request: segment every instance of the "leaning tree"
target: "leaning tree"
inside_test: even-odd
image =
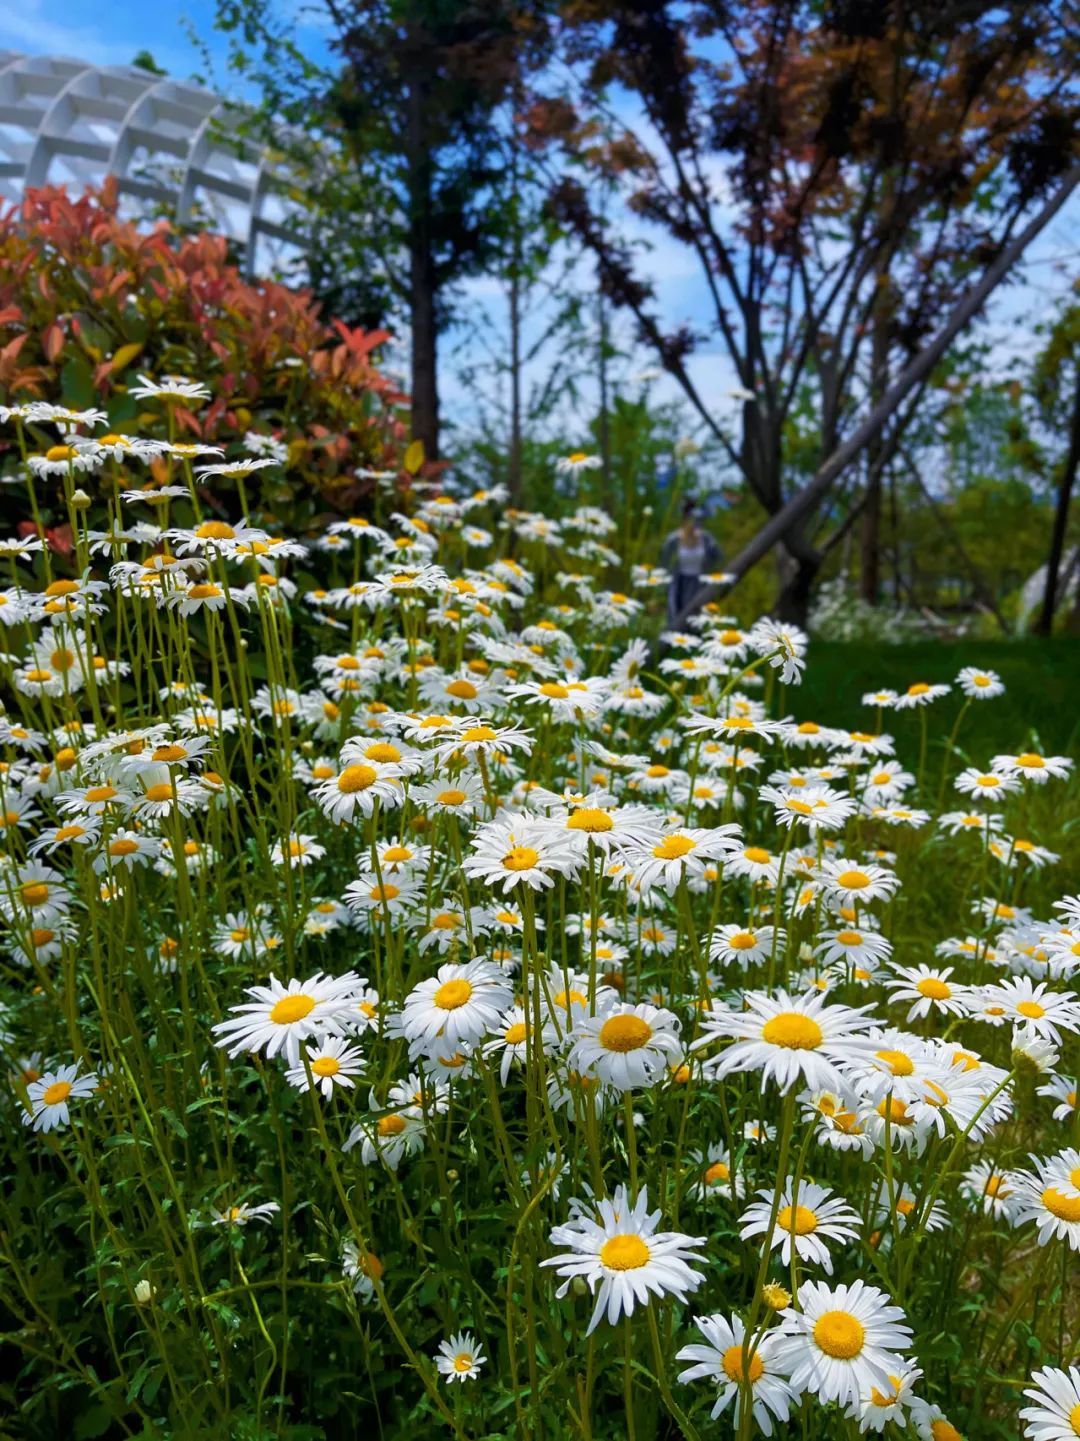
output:
[[[894,0],[890,3],[696,0],[568,0],[561,6],[563,65],[541,75],[530,116],[536,144],[549,149],[552,210],[595,256],[605,293],[635,317],[639,338],[653,349],[770,518],[735,564],[741,570],[778,545],[782,613],[800,619],[824,556],[855,523],[861,527],[862,587],[870,600],[877,594],[881,487],[936,362],[1078,183],[1077,7],[1059,0],[1033,7],[1024,0]],[[628,215],[657,228],[697,258],[706,313],[681,330],[666,326],[641,254],[608,214],[602,222],[593,197],[616,179]],[[739,430],[732,435],[704,393],[694,355],[706,343],[724,349],[744,394]],[[803,416],[810,397],[818,461],[806,485],[790,454],[796,412]]]

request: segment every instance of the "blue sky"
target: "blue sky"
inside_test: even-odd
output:
[[[0,8],[0,49],[68,55],[97,64],[128,64],[139,50],[149,50],[159,65],[178,78],[196,77],[237,97],[227,66],[227,43],[213,30],[214,0],[163,0],[112,0],[109,4],[91,5],[85,0],[11,0]],[[994,342],[994,358],[1002,369],[1029,344],[1031,319],[1047,312],[1071,280],[1080,275],[1080,199],[1074,197],[1032,249],[1021,282],[999,293],[991,308],[989,330]],[[702,314],[705,298],[696,261],[686,250],[650,232],[651,248],[645,268],[654,282],[665,319],[671,326],[693,321]],[[731,406],[725,395],[735,378],[719,349],[706,348],[695,355],[693,369],[698,387],[712,407],[721,412]],[[279,13],[294,12],[298,41],[313,58],[325,54],[325,34],[306,0],[279,0]],[[487,310],[494,325],[503,322],[503,304],[489,282],[478,281],[469,299],[475,310]],[[447,406],[468,408],[468,396],[452,374],[447,374],[443,388]],[[201,54],[187,36],[191,29],[206,43],[214,68],[206,75]],[[665,378],[656,388],[665,399],[675,394],[674,383]]]
[[[0,47],[31,53],[65,54],[97,64],[127,64],[140,49],[149,49],[160,65],[185,79],[198,69],[198,55],[185,38],[181,22],[186,16],[202,34],[209,40],[214,6],[206,0],[195,0],[186,4],[149,4],[144,0],[112,0],[108,5],[92,6],[84,0],[14,0],[0,8]]]

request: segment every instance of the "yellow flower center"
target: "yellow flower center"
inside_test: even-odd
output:
[[[467,796],[465,792],[457,789],[450,789],[441,793],[437,799],[437,803],[446,806],[458,806],[466,802]]]
[[[473,993],[473,987],[466,979],[458,978],[444,983],[435,992],[434,1003],[438,1008],[446,1010],[455,1010],[465,1005],[470,999]]]
[[[913,1118],[909,1115],[906,1104],[897,1098],[892,1097],[885,1101],[880,1102],[876,1108],[879,1115],[884,1119],[888,1118],[891,1125],[909,1126],[913,1124]]]
[[[199,526],[195,533],[197,538],[215,540],[225,540],[234,538],[236,533],[232,526],[224,522],[218,521],[206,521]]]
[[[312,997],[302,993],[285,995],[275,1003],[269,1014],[270,1022],[279,1025],[293,1024],[307,1017],[314,1008],[316,1003]]]
[[[539,860],[539,853],[531,847],[525,846],[516,846],[506,853],[502,861],[504,868],[517,872],[528,870],[536,866]]]
[[[729,1380],[737,1384],[742,1382],[744,1377],[743,1364],[743,1346],[739,1344],[731,1347],[726,1350],[722,1358],[723,1369]],[[749,1369],[749,1378],[752,1383],[756,1382],[764,1372],[764,1364],[758,1351],[751,1357]]]
[[[923,996],[932,999],[940,1000],[947,999],[951,996],[951,989],[947,983],[935,977],[928,977],[919,981],[916,986],[916,990]]]
[[[464,1373],[472,1369],[473,1363],[473,1358],[471,1353],[463,1352],[455,1356],[453,1363],[455,1372]]]
[[[872,777],[872,784],[876,786],[881,786],[889,784],[893,778],[888,771],[880,771]]]
[[[584,807],[573,811],[567,821],[567,829],[595,833],[610,832],[614,827],[614,822],[609,814],[601,809]]]
[[[1080,1223],[1080,1196],[1069,1196],[1051,1186],[1042,1192],[1042,1203],[1053,1216],[1068,1223]]]
[[[366,759],[380,763],[397,763],[401,758],[401,752],[397,747],[388,742],[375,742],[365,748],[364,755]]]
[[[913,1063],[905,1053],[895,1050],[883,1050],[876,1052],[877,1058],[884,1062],[894,1076],[908,1076],[914,1073],[915,1068]]]
[[[1046,1009],[1040,1004],[1032,1000],[1026,1000],[1018,1003],[1016,1008],[1018,1013],[1030,1019],[1039,1019],[1046,1015]]]
[[[338,777],[337,784],[339,791],[343,794],[352,794],[366,790],[375,783],[378,777],[376,772],[372,767],[362,764],[348,765]]]
[[[42,1095],[42,1100],[46,1105],[53,1106],[58,1105],[67,1099],[72,1089],[72,1084],[67,1081],[57,1081],[46,1088]]]
[[[379,902],[396,899],[400,894],[400,888],[391,883],[387,883],[381,886],[377,884],[370,889],[369,894],[374,901]]]
[[[446,685],[446,693],[455,698],[470,700],[475,699],[478,693],[477,688],[473,683],[465,679],[456,679]]]
[[[757,847],[751,847],[744,850],[744,858],[755,864],[766,864],[770,862],[771,858],[770,854],[767,850]]]
[[[730,1180],[730,1168],[724,1162],[716,1161],[702,1173],[702,1182],[708,1186],[720,1185]]]
[[[741,931],[732,936],[729,942],[730,947],[737,950],[747,950],[753,948],[757,943],[757,936],[747,931]]]
[[[553,999],[553,1004],[567,1010],[573,1004],[585,1005],[587,1001],[586,995],[578,990],[560,990]]]
[[[175,744],[166,744],[156,748],[152,755],[153,761],[161,763],[174,763],[187,758],[189,753],[185,747]]]
[[[837,878],[837,885],[841,888],[847,890],[860,890],[872,884],[870,877],[860,870],[848,870],[841,873]]]
[[[648,1245],[637,1234],[627,1233],[614,1236],[607,1240],[600,1249],[599,1258],[602,1264],[610,1270],[623,1271],[639,1269],[648,1263],[651,1254]]]
[[[665,838],[658,845],[653,848],[653,854],[657,859],[670,860],[682,858],[695,848],[696,842],[688,836],[676,834]]]
[[[399,845],[392,845],[384,852],[383,861],[393,863],[409,861],[413,856],[413,852],[407,847]]]
[[[43,882],[29,882],[21,885],[21,892],[24,902],[31,907],[43,905],[49,900],[49,886]]]
[[[150,785],[146,788],[145,795],[147,800],[153,803],[160,803],[169,800],[173,794],[171,783],[163,782]]]
[[[965,1441],[960,1432],[946,1419],[940,1418],[931,1422],[930,1430],[932,1441]],[[1074,1410],[1072,1419],[1078,1436],[1080,1434],[1080,1406]]]
[[[340,1072],[340,1062],[333,1056],[322,1056],[315,1060],[311,1065],[312,1072],[319,1077],[332,1077]]]
[[[496,731],[489,726],[481,725],[470,728],[463,733],[461,738],[463,743],[496,740]]]
[[[85,828],[76,824],[70,824],[57,829],[54,836],[55,841],[65,841],[77,838],[85,833]]]
[[[865,1338],[865,1329],[860,1321],[849,1313],[837,1310],[823,1313],[814,1324],[813,1334],[816,1344],[828,1356],[841,1360],[851,1360],[861,1352]]]
[[[786,1206],[778,1214],[776,1223],[777,1227],[794,1235],[805,1235],[813,1233],[817,1229],[818,1221],[816,1215],[811,1209],[801,1206],[794,1207]]]
[[[568,687],[558,683],[548,682],[543,684],[539,687],[540,693],[549,698],[556,699],[564,699],[568,697],[570,693]]]
[[[605,1049],[618,1052],[628,1052],[645,1046],[653,1034],[651,1027],[640,1017],[631,1014],[614,1016],[604,1023],[600,1030],[598,1039]]]
[[[381,1137],[387,1137],[399,1135],[406,1130],[406,1121],[401,1115],[392,1114],[380,1118],[376,1126],[377,1134]]]
[[[1023,753],[1016,758],[1016,764],[1024,768],[1035,769],[1039,769],[1045,767],[1045,761],[1041,756],[1035,753]]]
[[[923,695],[929,692],[930,686],[926,683],[915,683],[908,687],[907,694],[910,696],[916,696]]]
[[[138,849],[138,843],[134,840],[125,838],[114,841],[109,848],[109,855],[116,857],[124,857],[135,853]]]
[[[527,1027],[525,1023],[521,1022],[517,1022],[508,1027],[504,1034],[504,1040],[507,1045],[518,1045],[525,1041],[527,1036]]]
[[[783,1012],[769,1019],[762,1028],[762,1037],[768,1044],[788,1049],[813,1050],[820,1046],[824,1038],[822,1029],[814,1019],[799,1012]]]

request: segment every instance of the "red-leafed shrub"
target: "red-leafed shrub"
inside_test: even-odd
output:
[[[204,382],[213,398],[192,409],[177,408],[178,439],[196,438],[235,450],[250,429],[288,443],[289,464],[263,478],[263,503],[294,510],[289,520],[297,525],[329,502],[351,506],[370,485],[356,470],[398,468],[406,445],[405,397],[378,368],[374,356],[388,334],[355,330],[323,319],[310,293],[267,280],[248,282],[228,259],[226,239],[215,235],[180,236],[163,221],[149,231],[119,217],[113,181],[76,199],[57,187],[32,190],[0,216],[0,405],[38,399],[106,410],[112,428],[152,435],[161,413],[127,394],[137,375],[179,374]],[[18,460],[10,446],[0,463],[6,470]]]

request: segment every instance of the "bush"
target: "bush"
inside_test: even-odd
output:
[[[9,406],[44,396],[74,408],[105,409],[111,429],[163,436],[162,408],[140,405],[129,393],[137,374],[183,374],[206,383],[213,395],[202,407],[174,407],[176,437],[231,447],[252,431],[279,439],[288,447],[288,487],[275,477],[252,496],[290,526],[304,526],[327,503],[353,507],[372,485],[364,470],[397,470],[405,435],[400,391],[377,367],[374,356],[387,333],[366,332],[322,319],[310,294],[269,281],[247,282],[229,257],[226,239],[214,235],[178,236],[164,221],[148,232],[119,217],[116,182],[76,199],[54,186],[32,191],[0,216],[0,399]],[[18,466],[18,449],[7,434],[0,452],[0,469]],[[31,448],[53,443],[43,432],[28,437]]]

